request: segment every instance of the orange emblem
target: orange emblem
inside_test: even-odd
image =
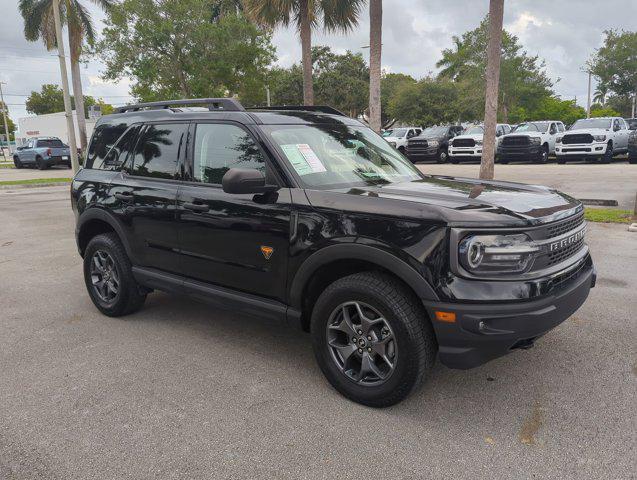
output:
[[[262,253],[266,260],[269,260],[272,255],[274,251],[274,250],[272,247],[268,246],[261,246],[260,248]]]

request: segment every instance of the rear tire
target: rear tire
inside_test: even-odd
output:
[[[48,167],[46,163],[44,162],[42,158],[38,156],[39,157],[36,157],[35,163],[36,167],[40,170],[46,170]]]
[[[360,404],[378,408],[391,406],[403,400],[426,379],[432,368],[437,350],[437,345],[433,328],[422,305],[412,292],[391,276],[375,272],[363,272],[344,277],[331,284],[319,297],[314,307],[311,320],[311,330],[314,353],[320,368],[332,386],[344,396]],[[360,316],[358,312],[363,312],[363,321]]]
[[[141,309],[146,297],[145,290],[136,282],[132,273],[132,265],[118,236],[114,233],[99,234],[91,239],[84,253],[84,275],[86,287],[91,299],[100,312],[108,316],[115,317],[126,315]],[[108,268],[96,270],[95,265],[100,262]],[[102,289],[111,295],[105,295],[99,291]],[[113,293],[113,286],[117,291]],[[118,282],[112,282],[116,278]],[[100,281],[102,285],[98,287]]]

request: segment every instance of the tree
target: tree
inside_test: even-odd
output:
[[[79,63],[85,40],[92,44],[95,38],[95,33],[91,18],[89,13],[79,0],[60,0],[60,17],[67,23],[70,52],[71,70],[74,97],[77,98],[79,112],[84,112],[83,95]],[[53,24],[53,0],[20,0],[19,8],[25,22],[25,37],[30,41],[42,40],[49,51],[57,46]],[[78,128],[80,136],[80,145],[82,150],[86,150],[87,142],[85,116],[78,114]],[[91,0],[95,4],[100,6],[106,11],[113,5],[113,0]]]
[[[527,114],[524,118],[520,118],[520,121],[545,120],[547,119],[554,120],[561,120],[565,125],[570,125],[579,119],[586,117],[586,110],[576,104],[575,100],[564,100],[554,97],[544,97],[537,109]]]
[[[312,71],[312,29],[317,27],[322,18],[325,31],[333,32],[347,32],[357,25],[359,12],[365,0],[245,0],[245,6],[248,16],[260,25],[271,28],[275,28],[279,26],[287,26],[293,21],[300,35],[302,54],[303,82],[303,96],[305,105],[314,105],[314,95]]]
[[[590,112],[590,116],[594,118],[597,117],[613,117],[620,116],[620,113],[613,109],[608,107],[604,107],[603,105],[599,104],[592,104]]]
[[[544,71],[544,64],[538,56],[529,56],[523,49],[516,37],[503,30],[502,35],[498,104],[499,108],[498,116],[501,121],[509,123],[511,112],[523,110],[528,111],[534,110],[540,104],[542,99],[551,95],[552,83]],[[461,37],[453,36],[453,47],[443,50],[443,54],[437,65],[440,69],[439,77],[450,79],[459,84],[463,101],[461,114],[464,119],[476,120],[484,116],[486,57],[488,38],[488,16],[480,24],[476,29],[466,32]]]
[[[593,101],[594,103],[598,103],[602,105],[602,106],[605,104],[606,98],[609,92],[609,89],[607,85],[603,83],[598,83],[598,84],[594,92]]]
[[[392,117],[413,125],[428,126],[440,124],[454,123],[458,117],[456,107],[458,103],[458,85],[450,80],[444,80],[427,77],[417,82],[412,82],[404,78],[390,99],[387,108],[388,114]]]
[[[382,126],[381,105],[381,68],[382,46],[382,0],[370,0],[369,13],[370,11],[370,67],[369,90],[369,119],[370,127],[379,134]]]
[[[173,98],[238,96],[247,104],[264,104],[267,67],[274,58],[274,49],[270,42],[271,35],[249,22],[236,3],[205,0],[167,0],[160,2],[152,0],[124,0],[111,8],[105,21],[106,26],[102,32],[103,37],[96,45],[95,52],[105,64],[104,80],[117,80],[126,76],[132,78],[131,95],[143,101],[163,100]]]
[[[409,85],[412,85],[417,83],[416,79],[408,75],[399,73],[385,73],[381,79],[381,113],[383,125],[397,118],[394,111],[388,112],[390,103],[401,90]]]
[[[8,109],[7,104],[0,101],[0,112],[5,111],[7,116],[7,126],[11,138],[16,130],[16,125],[8,115]],[[3,121],[1,113],[0,114],[0,135],[5,136],[5,131]]]
[[[58,85],[50,84],[43,84],[40,92],[32,91],[26,101],[26,108],[27,112],[38,115],[56,113],[64,111],[63,94],[62,90]],[[102,108],[102,113],[107,114],[113,111],[113,107],[105,102],[101,99],[96,99],[90,96],[84,96],[83,102],[84,108],[84,116],[88,116],[88,107],[99,104]],[[71,97],[72,108],[76,108],[75,96]]]

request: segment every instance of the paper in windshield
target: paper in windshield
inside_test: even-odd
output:
[[[321,161],[312,149],[308,144],[289,144],[280,146],[292,165],[299,175],[305,175],[315,173],[325,172],[326,169]]]

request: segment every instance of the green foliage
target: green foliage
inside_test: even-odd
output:
[[[32,91],[26,102],[26,108],[27,112],[38,115],[61,112],[64,111],[63,91],[58,85],[52,84],[43,84],[40,92]],[[90,96],[84,96],[84,102],[85,116],[87,116],[89,107],[95,105],[101,105],[103,114],[112,113],[113,109],[111,105],[106,103],[101,99],[96,99]],[[72,108],[75,109],[75,101],[72,95],[71,100]]]
[[[606,208],[599,208],[587,207],[585,210],[585,219],[590,222],[611,223],[631,223],[632,214],[630,210],[626,210]]]
[[[381,79],[381,107],[382,121],[383,123],[397,118],[389,112],[389,104],[391,100],[401,89],[411,85],[416,84],[417,80],[408,75],[397,73],[387,73]]]
[[[576,104],[574,100],[564,100],[554,97],[544,97],[537,109],[527,114],[522,118],[516,119],[515,124],[525,120],[561,120],[565,125],[570,125],[579,119],[586,117],[586,110]]]
[[[428,126],[438,124],[453,123],[458,120],[459,90],[457,83],[450,80],[445,80],[429,78],[425,78],[417,82],[406,82],[398,88],[394,95],[390,98],[387,110],[387,114],[391,117],[399,119],[404,122],[413,125]]]
[[[12,137],[17,127],[10,117],[8,115],[8,108],[4,102],[0,101],[0,135],[5,135],[4,122],[2,116],[2,111],[6,112],[7,125],[10,137]]]
[[[605,106],[619,112],[622,117],[627,118],[631,116],[632,102],[632,95],[611,95],[606,99]]]
[[[328,105],[340,110],[355,118],[367,108],[369,89],[369,70],[361,54],[355,54],[349,51],[343,54],[336,54],[328,47],[315,45],[312,49],[315,102],[318,105]],[[271,69],[268,75],[268,81],[271,92],[271,100],[273,105],[298,105],[303,103],[303,82],[302,67],[296,64],[287,69],[277,68]]]
[[[627,32],[623,31],[609,30],[604,32],[605,38],[602,47],[598,49],[591,62],[591,70],[601,83],[611,91],[618,95],[633,95],[637,93],[637,31]]]
[[[605,107],[599,104],[591,104],[590,117],[608,117],[621,116],[619,112],[609,107]]]
[[[542,99],[551,95],[553,84],[544,71],[544,63],[536,56],[528,55],[519,43],[518,38],[503,30],[500,79],[499,117],[501,121],[507,122],[511,113],[516,111],[518,116],[522,112],[534,110],[539,107]],[[464,99],[460,109],[464,119],[481,119],[484,113],[485,72],[486,68],[486,52],[488,41],[488,21],[486,17],[476,29],[466,32],[461,37],[453,36],[454,47],[443,50],[442,58],[436,65],[441,68],[439,76],[457,83],[460,89],[460,97]]]
[[[152,0],[124,0],[109,10],[100,42],[95,51],[106,66],[103,77],[108,80],[117,80],[127,76],[133,79],[131,94],[143,101],[163,100],[173,98],[211,97],[238,95],[246,105],[265,103],[265,90],[267,67],[274,58],[274,49],[270,42],[271,35],[248,21],[237,7],[220,8],[221,2],[206,0],[167,0],[160,2]]]

